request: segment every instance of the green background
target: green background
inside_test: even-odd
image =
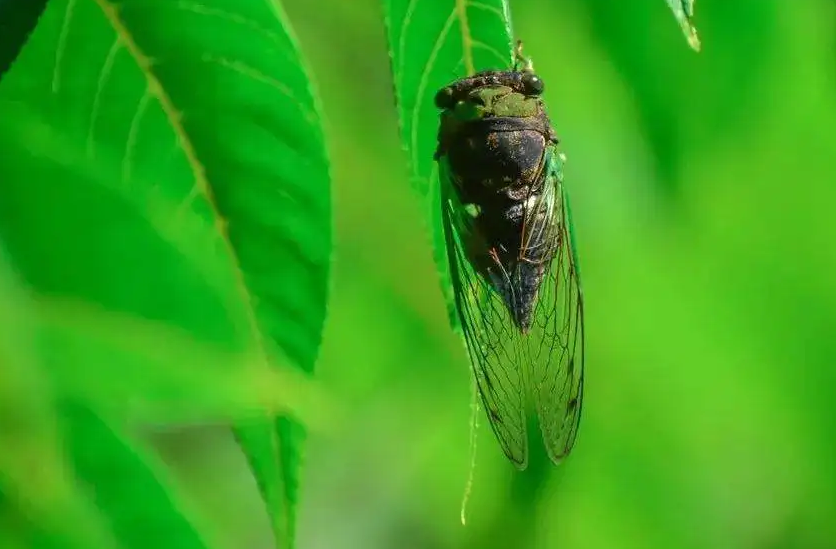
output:
[[[476,465],[466,528],[459,523],[460,504],[470,469],[470,385],[466,352],[450,330],[426,232],[424,206],[409,186],[406,152],[401,151],[381,6],[376,0],[288,0],[283,4],[314,74],[322,101],[333,176],[334,250],[325,333],[316,372],[343,420],[308,436],[298,513],[297,544],[304,549],[601,548],[703,548],[814,549],[836,547],[836,367],[836,192],[832,170],[836,153],[836,6],[828,0],[741,0],[698,3],[696,20],[704,51],[691,52],[663,1],[512,0],[514,28],[544,81],[550,114],[568,159],[566,171],[584,280],[588,348],[584,415],[575,451],[559,469],[536,463],[521,475],[505,460],[484,421],[479,428]],[[148,434],[191,506],[203,513],[222,547],[270,547],[270,524],[244,460],[225,428],[178,428]]]
[[[703,52],[691,52],[663,2],[515,1],[511,3],[514,27],[544,80],[551,116],[568,158],[567,170],[585,286],[588,344],[586,399],[578,444],[565,466],[517,475],[505,461],[487,426],[480,427],[475,481],[466,528],[459,525],[459,505],[468,473],[469,391],[466,355],[448,328],[418,205],[409,189],[405,158],[399,147],[384,34],[376,2],[287,3],[287,9],[320,85],[334,160],[336,235],[333,294],[318,371],[322,379],[351,403],[353,428],[340,440],[313,440],[301,514],[301,547],[445,548],[460,547],[627,548],[717,547],[814,548],[836,546],[836,423],[832,403],[836,390],[836,192],[833,167],[836,150],[836,6],[827,1],[746,0],[696,3]]]

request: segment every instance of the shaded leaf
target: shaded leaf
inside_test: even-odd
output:
[[[15,60],[35,26],[47,3],[47,0],[0,0],[0,80]]]
[[[90,159],[117,158],[118,167],[108,181],[151,218],[179,233],[181,223],[206,223],[214,236],[214,258],[225,260],[226,272],[209,281],[224,290],[222,303],[205,300],[206,281],[201,272],[189,272],[191,280],[168,282],[179,268],[154,265],[145,243],[133,248],[136,264],[112,265],[113,255],[97,256],[114,271],[105,277],[103,269],[87,269],[70,293],[151,318],[171,320],[191,332],[235,348],[258,352],[266,362],[288,362],[311,372],[318,351],[324,319],[331,245],[329,172],[316,103],[285,18],[278,4],[214,0],[200,3],[135,0],[113,1],[53,0],[22,58],[10,73],[0,92],[37,110],[49,124],[59,127],[70,139],[83,144]],[[278,538],[291,537],[296,491],[299,442],[288,422],[266,417],[257,425],[243,427],[250,432],[242,438],[271,511]],[[167,291],[151,292],[148,300],[134,298],[125,279],[148,277]],[[155,204],[162,200],[175,206],[174,211],[160,212]],[[89,208],[91,217],[108,215],[105,209]],[[175,297],[179,306],[154,307]],[[115,219],[98,219],[100,227],[115,223]],[[55,286],[64,278],[53,269]],[[153,285],[143,280],[139,284],[140,291]],[[138,243],[151,236],[134,236]]]

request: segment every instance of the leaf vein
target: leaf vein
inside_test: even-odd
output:
[[[136,144],[141,120],[152,96],[147,86],[144,92],[138,103],[131,121],[127,138],[125,152],[122,163],[122,183],[128,183],[131,175],[133,151]]]
[[[216,65],[235,72],[245,77],[270,86],[291,100],[294,106],[303,116],[308,123],[315,127],[316,125],[316,115],[311,111],[302,107],[303,102],[297,98],[291,89],[285,84],[279,80],[241,61],[219,56],[215,56],[211,54],[204,54],[201,59],[204,62]]]
[[[184,12],[210,17],[215,17],[247,28],[257,32],[270,40],[275,44],[281,46],[283,42],[282,38],[277,34],[254,20],[237,13],[218,8],[210,7],[200,3],[181,0],[174,7]],[[284,47],[277,50],[287,59],[292,60],[291,56]]]
[[[405,60],[406,44],[406,35],[418,2],[418,0],[410,0],[406,10],[400,31],[398,49],[398,66],[396,70],[395,79],[399,89],[402,84],[402,78]]]
[[[66,49],[66,43],[68,38],[73,12],[75,6],[76,0],[68,0],[64,15],[56,49],[55,59],[52,78],[51,87],[53,93],[57,93],[59,89],[61,64],[63,60],[63,56]]]
[[[506,18],[505,14],[501,10],[494,6],[490,5],[477,1],[467,1],[466,3],[471,7],[494,13],[500,20],[504,25]]]
[[[504,67],[506,65],[507,61],[506,57],[502,55],[499,51],[489,45],[477,40],[473,40],[472,45],[474,49],[482,49],[486,51],[498,59],[501,63],[500,67]]]
[[[421,76],[416,92],[416,101],[411,114],[411,140],[410,149],[412,153],[413,168],[420,177],[420,173],[418,170],[419,161],[418,154],[418,119],[428,83],[430,74],[435,65],[439,53],[446,39],[457,16],[457,10],[454,8],[449,15],[436,40]]]
[[[94,137],[95,125],[98,114],[100,108],[101,96],[107,80],[113,67],[116,56],[120,48],[121,44],[117,36],[110,48],[106,57],[98,78],[96,91],[94,95],[93,103],[88,128],[86,144],[86,151],[88,156],[94,157]]]

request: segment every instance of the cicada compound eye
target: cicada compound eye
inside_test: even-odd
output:
[[[527,71],[523,76],[522,80],[525,90],[526,95],[540,95],[544,90],[544,82],[535,74]]]
[[[435,105],[440,109],[450,109],[455,106],[455,102],[453,90],[449,87],[444,87],[438,91],[435,97]]]

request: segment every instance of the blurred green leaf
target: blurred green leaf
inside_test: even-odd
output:
[[[165,477],[162,465],[150,453],[84,405],[66,400],[60,407],[63,429],[68,452],[71,456],[76,473],[87,488],[98,507],[106,516],[121,545],[127,549],[146,549],[150,543],[161,549],[203,549],[218,546],[211,537],[209,525],[201,521],[177,495],[179,491]]]
[[[107,417],[137,425],[194,423],[201,424],[247,419],[266,413],[292,415],[309,427],[324,428],[329,407],[311,380],[286,364],[270,367],[260,357],[225,352],[221,349],[195,341],[179,330],[159,323],[105,311],[86,304],[40,298],[36,303],[40,328],[40,353],[47,361],[50,376],[61,395],[82,401]]]
[[[217,305],[195,295],[194,284],[206,286],[202,271],[189,273],[191,281],[168,286],[164,294],[149,291],[148,302],[160,305],[151,315],[145,300],[133,299],[137,278],[151,276],[147,265],[154,263],[147,251],[135,249],[135,265],[111,265],[115,273],[107,277],[100,268],[79,276],[78,285],[88,285],[80,296],[101,298],[104,292],[124,310],[156,318],[179,316],[177,324],[188,330],[211,331],[211,339],[258,352],[269,362],[291,362],[309,373],[318,353],[324,319],[331,248],[329,171],[317,102],[279,3],[244,3],[232,0],[191,3],[150,2],[137,0],[83,2],[55,0],[48,8],[26,51],[0,88],[1,94],[29,105],[75,142],[83,143],[89,158],[122,157],[118,170],[109,180],[153,220],[169,226],[178,238],[184,218],[193,224],[197,218],[212,229],[215,258],[227,262],[210,284],[223,288],[223,305],[231,314],[217,314]],[[278,538],[292,538],[299,460],[300,428],[288,421],[265,418],[240,427],[239,434],[272,514]],[[107,209],[88,208],[87,216],[109,216],[100,226],[115,227]],[[159,278],[167,280],[183,268],[176,268],[156,265]],[[176,206],[170,212],[152,211],[161,199]],[[45,261],[61,284],[64,278],[53,266],[72,262]],[[162,305],[175,292],[179,306]],[[99,258],[110,263],[115,255],[112,250]],[[48,277],[40,267],[33,276]]]
[[[47,0],[0,0],[0,80],[15,60],[35,26],[47,3]]]
[[[566,8],[551,8],[551,19],[576,12],[588,26],[590,37],[616,72],[616,85],[625,86],[629,91],[631,104],[639,118],[640,144],[649,147],[649,161],[653,171],[646,180],[660,186],[666,199],[677,199],[682,190],[681,170],[685,160],[693,151],[723,149],[747,134],[755,111],[766,107],[758,102],[777,76],[770,73],[781,52],[781,43],[773,37],[781,33],[780,0],[742,0],[712,3],[709,10],[700,12],[700,31],[702,38],[710,41],[710,50],[694,55],[691,49],[677,42],[680,38],[672,27],[671,12],[660,1],[608,3],[568,0]],[[532,22],[535,14],[521,9],[519,15]],[[660,38],[666,34],[671,44],[660,48]],[[579,34],[583,36],[588,32],[580,28]],[[543,59],[537,69],[543,72]],[[560,75],[568,72],[559,67]],[[556,44],[562,50],[568,46]],[[683,97],[688,97],[685,109]]]
[[[695,27],[692,22],[695,0],[666,0],[669,6],[681,27],[686,38],[690,46],[696,51],[700,51],[701,44]]]
[[[36,336],[37,323],[31,312],[31,304],[8,267],[5,254],[0,248],[0,448],[0,530],[0,545],[6,547],[13,543],[31,547],[66,547],[100,549],[115,547],[115,542],[94,506],[78,489],[70,466],[65,460],[62,441],[48,383],[42,377],[38,361]]]

